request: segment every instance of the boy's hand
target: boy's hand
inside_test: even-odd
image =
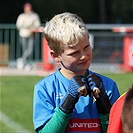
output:
[[[87,89],[88,91],[89,87],[87,83],[87,79],[81,75],[77,75],[79,76],[74,76],[74,77],[70,79],[70,82],[68,88],[68,94],[72,95],[74,97],[80,97],[82,95],[83,96],[87,96],[88,92]]]
[[[88,85],[89,85],[91,91],[90,95],[92,96],[93,95],[95,97],[96,101],[97,108],[99,113],[104,114],[108,114],[110,112],[111,106],[109,99],[105,91],[104,85],[102,79],[100,77],[93,74],[87,76],[88,81]]]
[[[76,76],[74,76],[74,77],[70,79],[70,83],[69,84],[67,93],[65,97],[63,98],[59,108],[65,113],[67,114],[72,113],[76,103],[77,103],[78,100],[81,95],[86,96],[87,96],[88,93],[87,88],[88,87],[86,79],[82,76],[80,75]]]
[[[94,95],[93,96],[96,98],[104,98],[106,94],[104,86],[101,78],[100,77],[93,74],[87,76],[89,88],[90,88],[90,93],[91,91],[90,96]]]

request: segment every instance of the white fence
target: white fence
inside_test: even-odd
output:
[[[113,32],[113,28],[115,27],[132,27],[132,25],[127,24],[123,25],[113,24],[87,24],[87,27],[89,30],[90,35],[91,39],[91,43],[93,50],[93,58],[92,62],[91,69],[109,72],[110,71],[120,71],[122,67],[121,66],[125,63],[124,58],[124,38],[128,36],[129,38],[133,38],[133,32],[128,32],[124,31],[124,28],[121,29],[120,32]],[[15,24],[0,24],[0,64],[2,65],[15,66],[16,64],[16,60],[20,55],[22,50],[20,44],[19,45],[18,31],[15,26]],[[43,33],[36,33],[35,36],[35,43],[33,52],[29,60],[34,64],[38,63],[39,62],[46,62],[42,60],[42,54],[46,54],[42,52],[42,47],[43,43],[42,41],[43,37]]]

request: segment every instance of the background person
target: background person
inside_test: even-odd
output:
[[[122,125],[123,133],[133,133],[133,84],[131,88],[129,88],[129,89],[126,94],[126,95],[123,106],[122,111]]]
[[[16,22],[16,25],[19,31],[20,41],[20,43],[22,47],[22,56],[18,59],[17,60],[17,68],[19,69],[23,69],[26,64],[29,62],[27,62],[28,56],[29,58],[32,52],[33,52],[34,40],[34,30],[40,26],[40,19],[37,13],[33,12],[31,3],[25,3],[24,6],[24,12],[19,15]]]
[[[119,92],[116,83],[111,79],[97,73],[95,73],[89,70],[90,65],[92,58],[92,49],[89,40],[89,35],[88,30],[82,19],[75,14],[70,13],[66,12],[54,16],[50,21],[46,23],[44,30],[44,34],[47,40],[48,44],[50,48],[50,52],[51,56],[56,62],[61,64],[61,68],[60,68],[54,73],[44,78],[36,84],[34,88],[33,109],[33,116],[34,128],[36,132],[41,133],[62,133],[66,132],[73,133],[81,133],[85,132],[96,133],[106,132],[106,130],[108,123],[108,118],[111,106],[116,100],[119,96]],[[95,87],[100,89],[99,93]]]
[[[131,104],[129,106],[130,108],[129,110],[128,109],[128,108],[126,109],[125,108],[122,115],[122,112],[123,108],[127,107],[128,105],[125,102],[125,107],[123,107],[125,100],[126,96],[127,98],[127,93],[133,93],[132,91],[128,91],[132,89],[133,91],[133,85],[130,89],[129,87],[129,90],[122,95],[114,104],[111,109],[109,119],[109,124],[108,126],[107,133],[131,133],[126,131],[128,131],[132,130],[133,133],[133,125],[131,121],[133,120],[133,117],[132,112],[130,113],[130,109],[132,110],[133,111],[133,104],[133,103],[129,103]],[[129,121],[127,121],[123,123],[123,121],[127,120],[125,117],[126,115],[127,117]],[[128,111],[128,113],[126,114],[124,112],[127,112],[127,111],[128,110]],[[124,118],[122,122],[122,117],[124,117]],[[130,120],[129,118],[130,115]],[[131,124],[132,126],[129,125]],[[132,104],[132,107],[131,105]]]
[[[107,133],[113,133],[111,132],[119,133],[123,133],[122,124],[122,110],[125,99],[127,92],[125,92],[125,93],[121,95],[121,96],[114,104],[111,109],[109,119],[109,123],[107,131]],[[132,52],[132,59],[133,57],[133,50]]]

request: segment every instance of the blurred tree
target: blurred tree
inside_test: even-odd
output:
[[[59,0],[59,7],[61,12],[65,10],[65,0]]]
[[[106,9],[106,7],[107,3],[106,5],[105,0],[99,0],[99,5],[98,3],[99,7],[99,22],[102,23],[107,23],[106,18],[106,12],[107,14]]]
[[[33,6],[33,8],[40,16],[42,24],[43,22],[44,24],[46,20],[48,20],[56,14],[59,13],[63,12],[68,11],[78,14],[83,19],[85,23],[133,23],[133,16],[132,18],[133,10],[133,0],[29,0],[27,1],[32,2]],[[16,21],[17,16],[22,12],[22,8],[23,4],[28,0],[0,0],[0,23],[15,23]]]
[[[108,0],[108,2],[109,10],[110,10],[108,14],[109,18],[108,16],[108,21],[111,23],[133,23],[133,16],[132,18],[133,10],[133,0]]]

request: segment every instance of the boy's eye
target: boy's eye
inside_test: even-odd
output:
[[[75,52],[68,54],[68,56],[72,56],[77,54],[81,51],[75,51]],[[88,45],[84,47],[84,50],[90,47],[90,45]]]
[[[78,51],[76,51],[67,55],[70,56],[74,55],[78,53]]]
[[[88,46],[84,47],[85,50],[87,48],[91,45],[86,45]]]

